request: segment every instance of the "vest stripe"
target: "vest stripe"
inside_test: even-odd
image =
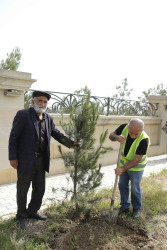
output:
[[[139,165],[135,165],[135,168],[145,168],[145,167],[147,163],[146,163],[142,165],[137,164]]]
[[[140,163],[146,160],[146,156],[140,160],[139,163]]]
[[[139,162],[140,163],[146,160],[146,156],[142,158]],[[129,162],[131,160],[127,160],[126,158],[126,162]],[[124,154],[121,154],[121,156],[125,157]],[[120,160],[120,162],[121,162],[121,161]],[[123,163],[123,162],[122,161],[122,163]]]

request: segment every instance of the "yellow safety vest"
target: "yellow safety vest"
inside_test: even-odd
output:
[[[150,145],[150,139],[148,135],[143,131],[139,137],[135,139],[130,148],[128,153],[127,154],[125,158],[124,151],[125,147],[127,138],[128,136],[128,125],[126,125],[122,132],[122,136],[123,134],[126,138],[122,148],[122,150],[120,162],[120,167],[122,167],[127,163],[134,159],[135,155],[136,155],[136,151],[138,147],[141,140],[148,138],[149,143],[148,144],[147,151]],[[147,156],[145,155],[143,155],[141,160],[140,161],[136,166],[129,169],[129,171],[139,171],[144,170],[145,167],[147,163]]]

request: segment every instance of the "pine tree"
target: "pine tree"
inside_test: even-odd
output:
[[[95,149],[95,143],[96,139],[94,137],[97,122],[99,117],[98,112],[98,104],[90,102],[90,95],[85,96],[81,99],[81,106],[76,110],[75,108],[75,113],[72,111],[70,115],[70,119],[69,123],[63,123],[63,116],[62,118],[61,125],[65,132],[68,137],[75,141],[81,142],[81,147],[75,147],[72,151],[68,152],[62,152],[61,146],[59,146],[59,151],[64,161],[65,166],[67,167],[70,173],[70,177],[73,183],[73,187],[69,190],[67,190],[67,195],[72,194],[71,199],[74,203],[77,216],[81,210],[84,209],[83,194],[87,193],[94,190],[100,185],[103,175],[100,171],[102,166],[98,162],[99,157],[104,154],[109,150],[111,150],[111,146],[110,148],[103,147],[103,144],[107,136],[108,132],[107,130],[100,135],[100,140],[99,145]]]

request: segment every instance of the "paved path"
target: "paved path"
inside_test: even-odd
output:
[[[43,199],[43,203],[41,209],[45,208],[50,204],[53,199],[57,201],[63,200],[65,194],[61,191],[62,187],[67,187],[68,182],[67,181],[69,174],[60,174],[55,176],[49,177],[46,178],[46,191]],[[16,183],[12,183],[14,184],[0,185],[0,214],[3,218],[7,218],[15,215],[17,207],[16,206]],[[148,163],[146,167],[144,172],[144,176],[148,177],[150,174],[159,172],[163,169],[167,168],[167,154],[151,157],[148,158]],[[106,166],[102,167],[102,171],[104,175],[101,185],[98,189],[106,188],[110,188],[113,186],[115,178],[114,169],[116,168],[116,164],[112,164],[114,165]],[[31,187],[28,194],[28,202],[30,199],[31,191]],[[71,185],[71,183],[68,184]]]

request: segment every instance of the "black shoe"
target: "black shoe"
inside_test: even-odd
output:
[[[133,218],[137,218],[140,217],[140,209],[133,209],[133,215],[132,213]]]
[[[17,223],[19,226],[21,230],[25,230],[26,226],[26,219],[24,218],[19,218],[18,220],[17,218]]]
[[[31,215],[30,213],[29,218],[33,219],[42,220],[46,220],[47,218],[47,216],[40,214],[36,213]]]
[[[125,213],[129,212],[129,208],[120,207],[118,214],[119,215],[123,214],[121,213]]]

